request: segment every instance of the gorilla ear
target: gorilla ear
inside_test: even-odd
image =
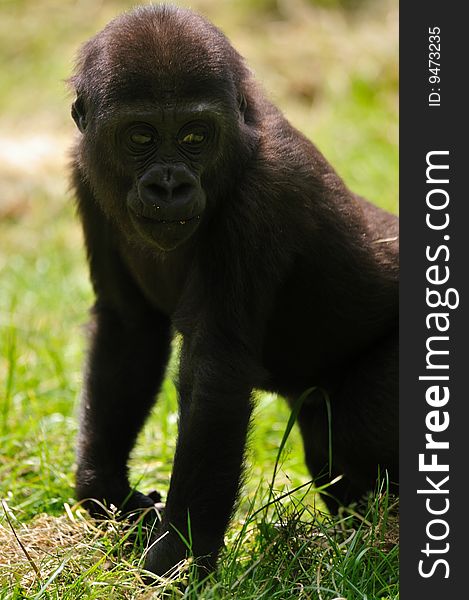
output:
[[[82,97],[78,96],[75,101],[72,105],[71,111],[71,115],[81,133],[84,133],[85,129],[86,129],[87,123],[84,104]]]

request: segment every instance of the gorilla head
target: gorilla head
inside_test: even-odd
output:
[[[72,115],[82,135],[80,162],[104,211],[117,222],[126,235],[163,250],[172,250],[193,235],[203,220],[205,211],[216,209],[209,206],[210,200],[235,183],[237,173],[249,156],[255,141],[255,133],[249,129],[246,99],[249,93],[250,76],[242,60],[221,32],[203,19],[189,12],[168,7],[148,7],[117,18],[83,47],[76,74],[71,80],[77,96],[72,108]]]

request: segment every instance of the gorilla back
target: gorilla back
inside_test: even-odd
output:
[[[306,389],[314,387],[298,414],[307,464],[318,485],[342,474],[325,498],[330,508],[357,500],[375,485],[378,469],[396,483],[398,476],[398,400],[397,377],[398,261],[396,218],[351,193],[314,145],[290,125],[277,108],[264,97],[243,60],[220,31],[190,11],[165,6],[145,6],[117,18],[83,46],[71,84],[77,94],[71,111],[80,133],[74,149],[73,179],[96,299],[83,396],[78,452],[77,497],[98,500],[129,511],[152,506],[155,499],[130,488],[126,461],[161,386],[174,330],[183,334],[178,380],[179,430],[174,465],[160,532],[169,531],[148,553],[146,568],[162,575],[186,555],[187,550],[176,530],[187,536],[189,513],[194,554],[204,568],[213,569],[239,490],[253,388],[277,391],[292,402]],[[90,512],[99,513],[98,505],[88,500]],[[331,409],[330,424],[325,405],[326,395]],[[333,464],[328,464],[331,443]]]

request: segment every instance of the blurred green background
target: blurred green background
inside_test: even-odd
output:
[[[73,472],[76,413],[85,343],[84,325],[92,298],[85,262],[80,228],[74,216],[73,199],[67,185],[67,150],[76,131],[70,116],[71,98],[64,83],[71,73],[74,57],[80,44],[118,13],[135,4],[124,0],[0,0],[0,448],[0,498],[6,498],[18,521],[25,522],[41,511],[62,515],[64,502],[73,502]],[[314,141],[352,190],[397,213],[398,0],[253,0],[195,0],[176,3],[197,9],[222,28],[253,69],[271,99],[282,108],[292,123]],[[133,480],[143,479],[142,489],[166,489],[175,437],[176,407],[174,386],[167,380],[151,425],[145,430],[134,456]],[[255,493],[258,481],[271,476],[276,453],[289,413],[281,401],[268,395],[261,399],[250,451],[251,475],[246,487],[246,499]],[[292,436],[288,458],[279,476],[279,483],[297,484],[308,480],[297,433]],[[0,536],[0,558],[2,540],[11,545],[11,539]]]

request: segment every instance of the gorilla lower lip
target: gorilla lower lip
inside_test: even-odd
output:
[[[200,215],[196,215],[189,218],[172,220],[160,219],[155,219],[143,216],[140,217],[142,220],[151,224],[179,224],[184,225],[193,221],[200,218]]]
[[[171,219],[155,219],[136,214],[131,211],[130,215],[137,233],[144,242],[157,245],[161,250],[166,251],[174,249],[186,240],[197,228],[200,222],[201,214],[187,218]]]

